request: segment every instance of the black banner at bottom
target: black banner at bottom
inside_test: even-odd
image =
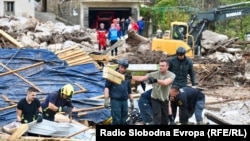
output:
[[[150,125],[97,125],[96,128],[96,140],[98,141],[102,141],[108,139],[121,139],[124,137],[128,138],[132,136],[134,140],[136,136],[139,140],[139,138],[145,138],[152,137],[156,140],[156,137],[170,137],[176,139],[182,139],[195,141],[206,140],[216,141],[222,138],[233,139],[239,139],[236,141],[249,141],[250,139],[249,135],[248,135],[250,131],[250,126],[248,125],[173,125],[169,126],[165,125],[166,126]]]

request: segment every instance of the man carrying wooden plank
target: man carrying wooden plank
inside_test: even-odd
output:
[[[109,97],[110,99],[111,109],[112,123],[110,124],[115,125],[125,125],[127,124],[126,121],[128,117],[128,99],[130,99],[130,107],[132,111],[134,107],[133,98],[131,92],[131,85],[130,80],[131,82],[131,77],[125,77],[125,80],[122,80],[120,84],[115,83],[108,80],[107,79],[105,83],[104,96],[105,99],[104,106],[107,107],[109,106]],[[129,65],[127,60],[121,60],[117,63],[119,63],[118,68],[115,70],[118,72],[125,75],[127,69]]]

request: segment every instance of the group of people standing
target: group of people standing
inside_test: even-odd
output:
[[[105,51],[107,47],[107,38],[110,43],[110,47],[111,46],[116,43],[119,39],[123,38],[128,30],[132,30],[136,32],[142,36],[144,28],[144,22],[143,17],[140,17],[138,21],[136,22],[130,15],[129,18],[125,20],[125,18],[120,19],[120,18],[113,19],[108,30],[106,30],[105,25],[104,23],[100,23],[99,28],[97,28],[97,32],[98,48],[99,52],[103,51],[101,50]],[[113,55],[117,56],[118,50],[116,47],[115,49],[111,50],[111,54],[113,57]]]
[[[185,56],[186,51],[183,47],[179,47],[176,51],[176,56],[168,60],[160,60],[159,65],[159,70],[149,73],[144,76],[134,76],[124,77],[126,78],[124,82],[133,80],[139,82],[148,81],[148,83],[152,85],[152,89],[148,90],[141,95],[138,101],[138,105],[140,110],[141,117],[145,125],[164,125],[175,124],[175,119],[179,113],[179,122],[182,124],[187,124],[194,113],[198,125],[203,123],[202,113],[204,108],[205,102],[205,95],[199,90],[195,86],[195,74],[193,68],[193,64],[191,60]],[[111,101],[116,101],[116,103],[111,102],[111,115],[113,120],[112,125],[122,125],[126,124],[126,120],[128,116],[128,104],[127,100],[130,98],[131,110],[134,108],[133,103],[133,97],[131,97],[131,90],[130,83],[122,83],[119,87],[111,82],[110,83],[107,79],[105,87],[105,105],[107,108],[108,102],[109,97]],[[121,62],[126,62],[126,65],[120,62],[117,71],[127,76],[126,71],[128,64],[128,60],[121,60]],[[192,86],[188,86],[188,76],[189,74]],[[179,107],[179,112],[177,115],[177,107]],[[119,70],[122,68],[122,71]]]

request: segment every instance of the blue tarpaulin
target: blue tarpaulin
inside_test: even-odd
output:
[[[60,60],[54,53],[47,50],[43,49],[21,48],[23,49],[0,49],[0,88],[1,94],[7,96],[10,100],[17,101],[26,96],[26,92],[28,88],[33,85],[37,87],[42,91],[38,93],[37,98],[41,99],[47,97],[45,96],[54,91],[58,91],[64,84],[70,83],[74,86],[75,92],[82,90],[77,86],[80,85],[88,91],[80,93],[74,95],[72,99],[74,104],[76,108],[87,108],[99,105],[104,105],[102,100],[89,99],[97,96],[103,95],[104,85],[105,80],[102,76],[102,72],[96,68],[94,63],[91,63],[74,66],[69,66],[64,60]],[[81,117],[77,117],[77,119],[85,120],[89,120],[97,123],[102,121],[110,117],[110,110],[108,109],[95,110],[97,111],[90,112],[86,115]],[[13,108],[0,111],[0,127],[16,119],[15,107]],[[2,98],[0,98],[0,109],[8,107],[10,103],[6,101]],[[17,70],[18,69],[18,71],[6,74],[6,72]],[[38,63],[42,63],[40,65],[32,66]],[[19,70],[24,67],[26,69]]]

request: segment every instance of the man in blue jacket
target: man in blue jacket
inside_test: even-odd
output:
[[[189,87],[184,87],[180,89],[179,87],[175,85],[174,87],[173,85],[170,91],[170,97],[172,112],[174,118],[175,120],[177,110],[177,106],[179,106],[179,122],[183,124],[187,124],[189,119],[190,118],[191,118],[194,113],[195,115],[195,116],[197,124],[202,124],[203,122],[202,113],[205,106],[205,96],[202,92],[195,88]]]
[[[126,79],[120,84],[116,84],[110,81],[106,80],[105,85],[104,93],[104,97],[105,101],[104,102],[104,106],[107,107],[109,106],[109,97],[110,99],[111,111],[112,123],[110,124],[115,125],[125,125],[127,124],[126,121],[128,117],[128,99],[130,99],[130,107],[132,111],[134,107],[132,94],[131,93],[131,83],[130,85],[131,80],[130,75],[129,79],[127,76]],[[129,65],[128,62],[128,60],[119,60],[119,65],[116,71],[122,74],[126,75],[126,71]]]
[[[110,44],[111,46],[115,44],[120,38],[120,35],[118,29],[117,29],[115,24],[113,23],[112,22],[110,29],[109,28],[108,38],[110,42]],[[117,46],[115,49],[111,50],[111,56],[115,55],[116,57],[118,52]]]

